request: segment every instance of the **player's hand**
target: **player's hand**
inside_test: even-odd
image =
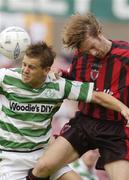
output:
[[[54,74],[56,78],[57,81],[62,75],[62,73],[61,69],[57,68],[59,69],[55,68],[57,69],[53,68],[52,71]]]
[[[129,127],[129,108],[126,108],[122,110],[121,112],[122,116],[125,116],[123,117],[127,120],[127,124],[126,127]]]
[[[126,127],[129,128],[129,124],[127,124]]]
[[[61,69],[57,68],[59,69],[53,69],[53,71],[55,75],[55,76],[58,80],[62,75],[62,73]]]

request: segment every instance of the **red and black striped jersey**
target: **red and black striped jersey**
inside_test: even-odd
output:
[[[90,82],[94,82],[95,84],[95,89],[93,90],[99,91],[103,91],[111,94],[115,97],[123,102],[129,107],[129,43],[122,41],[115,40],[113,41],[112,42],[112,47],[110,51],[103,59],[99,59],[85,53],[81,54],[80,53],[76,51],[71,64],[68,72],[64,74],[65,77],[72,80],[85,81]],[[98,119],[116,120],[117,121],[124,120],[120,113],[105,108],[99,105],[93,103],[89,103],[85,104],[86,103],[79,102],[79,110],[84,114],[91,117]]]

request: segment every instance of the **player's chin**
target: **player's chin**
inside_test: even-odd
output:
[[[30,82],[30,78],[28,77],[24,77],[23,75],[22,80],[25,84],[26,83]]]

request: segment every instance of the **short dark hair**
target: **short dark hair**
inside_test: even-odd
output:
[[[54,61],[55,56],[56,58],[56,54],[53,50],[52,46],[48,46],[45,42],[41,41],[43,42],[38,42],[34,44],[31,44],[27,49],[25,54],[30,58],[35,58],[40,60],[42,68],[49,67],[51,67]]]
[[[80,43],[83,42],[83,41],[86,36],[87,35],[94,36],[94,37],[98,35],[99,34],[97,33],[102,31],[102,28],[100,24],[96,18],[92,13],[87,13],[83,15],[77,13],[73,15],[72,15],[68,21],[65,25],[62,33],[63,43],[66,47],[75,48],[79,48]]]

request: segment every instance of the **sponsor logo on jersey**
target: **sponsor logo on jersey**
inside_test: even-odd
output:
[[[25,103],[19,103],[12,101],[10,103],[10,109],[15,112],[21,112],[36,113],[51,113],[53,109],[54,105],[50,104],[39,104]]]
[[[114,94],[113,91],[112,91],[109,89],[100,90],[99,88],[96,88],[95,91],[102,91],[108,94],[113,95]]]

